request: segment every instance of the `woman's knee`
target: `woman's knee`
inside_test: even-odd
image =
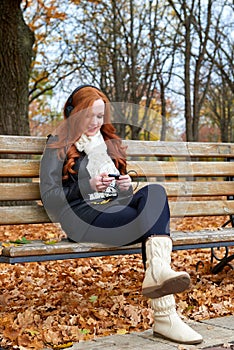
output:
[[[162,185],[158,184],[149,184],[145,186],[139,190],[139,192],[141,191],[147,193],[152,191],[153,192],[156,194],[167,197],[167,194],[165,189]]]

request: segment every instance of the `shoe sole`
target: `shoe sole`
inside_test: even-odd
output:
[[[153,336],[158,337],[156,338],[161,338],[166,340],[170,340],[170,341],[182,344],[186,344],[190,345],[199,344],[203,342],[203,339],[202,338],[197,340],[191,341],[182,341],[170,338],[159,333],[155,332],[153,332]]]
[[[155,286],[142,289],[142,294],[147,297],[153,299],[162,297],[166,295],[179,293],[182,292],[188,288],[190,284],[190,278],[188,274],[184,274],[167,280],[162,284],[156,287]]]

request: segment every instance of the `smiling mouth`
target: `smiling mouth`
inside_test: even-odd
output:
[[[93,129],[88,129],[86,132],[87,134],[94,135],[98,133],[99,129],[97,128],[91,128]]]
[[[97,130],[97,127],[93,127],[95,128],[89,128],[88,131],[91,132]]]

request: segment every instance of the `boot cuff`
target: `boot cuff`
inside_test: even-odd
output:
[[[164,235],[152,235],[154,236],[150,236],[146,242],[146,247],[149,246],[149,247],[162,248],[171,250],[172,248],[172,240],[170,236]]]
[[[171,314],[172,312],[176,312],[176,306],[174,296],[171,294],[160,298],[152,299],[151,302],[151,306],[154,311],[154,315],[157,316],[165,316]]]

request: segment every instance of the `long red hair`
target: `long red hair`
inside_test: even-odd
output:
[[[104,122],[100,130],[107,145],[107,151],[110,156],[119,170],[121,174],[125,174],[126,170],[126,147],[123,146],[120,137],[116,134],[116,130],[110,119],[110,103],[105,94],[95,87],[88,86],[84,86],[69,97],[64,106],[64,122],[60,125],[56,131],[56,135],[58,136],[58,140],[48,145],[50,148],[57,148],[60,159],[65,159],[63,170],[63,179],[68,179],[69,173],[73,174],[77,173],[72,169],[75,163],[75,159],[80,157],[80,154],[75,146],[75,141],[76,143],[84,132],[84,121],[87,117],[93,104],[97,100],[102,99],[105,104]],[[71,106],[71,111],[68,116],[67,110]]]

